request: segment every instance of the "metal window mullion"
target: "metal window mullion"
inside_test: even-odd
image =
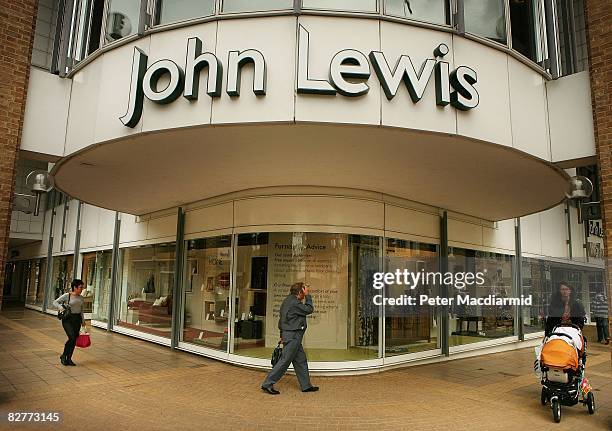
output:
[[[302,0],[293,0],[293,11],[295,15],[299,15],[301,13],[302,5]]]
[[[180,294],[184,291],[183,287],[184,259],[184,238],[185,216],[185,212],[183,207],[179,207],[177,211],[177,222],[175,250],[174,280],[172,298],[171,341],[171,348],[174,349],[177,347],[182,329],[183,315],[181,312],[183,308],[183,301]]]
[[[452,21],[455,28],[458,34],[463,35],[465,34],[465,10],[464,12],[465,7],[464,0],[455,0],[455,10],[452,15],[453,17]]]
[[[544,0],[544,12],[546,27],[546,37],[547,47],[546,54],[548,58],[548,66],[553,79],[559,78],[559,61],[557,52],[558,48],[558,40],[557,35],[558,29],[555,22],[555,18],[553,0]]]
[[[230,281],[230,306],[228,324],[227,331],[228,329],[228,344],[226,350],[227,354],[232,354],[234,351],[235,329],[235,322],[237,310],[235,308],[235,303],[237,296],[236,276],[237,270],[237,254],[238,234],[231,234],[230,253],[231,257],[230,268],[230,272],[231,276]]]
[[[378,339],[379,341],[379,352],[378,357],[384,359],[386,350],[386,338],[385,323],[386,319],[384,303],[384,299],[386,295],[386,288],[383,288],[381,292],[383,300],[378,309],[379,321],[378,327],[379,333]],[[379,238],[379,271],[383,272],[387,272],[386,255],[386,230],[384,236]]]
[[[110,7],[110,2],[113,0],[104,0],[104,5],[102,15],[102,19],[100,35],[100,39],[99,48],[103,47],[106,43],[106,35],[107,17]]]
[[[447,211],[444,210],[440,218],[440,240],[439,263],[439,269],[442,274],[446,273],[448,269],[448,216]],[[450,334],[449,327],[449,305],[444,305],[439,307],[440,313],[440,332],[441,340],[440,345],[442,354],[445,356],[449,356],[449,338]],[[444,298],[448,298],[448,286],[443,282],[440,287],[440,295]]]
[[[60,28],[61,32],[61,38],[59,56],[59,74],[61,77],[65,77],[67,73],[66,71],[69,45],[71,29],[72,18],[74,7],[74,0],[65,0],[64,4],[62,24]]]
[[[512,33],[511,29],[512,25],[511,21],[510,12],[509,0],[501,0],[503,1],[504,9],[504,13],[506,32],[506,44],[511,50],[512,48]]]
[[[82,202],[79,200],[77,208],[76,227],[74,248],[73,253],[73,279],[81,277],[77,277],[79,266],[81,230],[81,222],[82,206]]]
[[[148,26],[148,0],[140,0],[139,16],[138,27],[137,31],[138,35],[143,36]]]
[[[515,218],[515,274],[516,296],[520,299],[523,294],[522,271],[522,255],[521,232],[520,218]],[[524,341],[523,305],[520,301],[519,304],[516,308],[516,314],[515,318],[516,324],[515,333],[518,337],[520,341]]]
[[[52,60],[50,68],[50,72],[53,74],[59,74],[60,70],[61,41],[61,37],[64,14],[65,0],[59,0],[57,13],[55,30],[53,48],[52,56]]]
[[[113,327],[114,317],[116,306],[118,272],[119,268],[118,269],[119,253],[120,253],[119,246],[121,223],[120,213],[116,212],[115,216],[114,233],[111,263],[110,297],[108,307],[107,331],[111,331]]]
[[[568,9],[568,13],[569,33],[569,37],[571,45],[572,72],[572,73],[576,73],[578,66],[577,51],[576,30],[574,10],[573,4],[573,0],[568,0],[567,2],[569,6]]]

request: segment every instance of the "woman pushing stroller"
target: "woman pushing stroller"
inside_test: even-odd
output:
[[[580,402],[587,406],[590,414],[594,413],[594,396],[584,374],[586,359],[586,340],[581,333],[585,322],[585,313],[583,305],[575,299],[573,289],[566,282],[560,282],[551,297],[548,315],[546,319],[545,336],[536,361],[536,365],[540,372],[542,386],[541,401],[543,405],[550,403],[552,409],[555,422],[559,422],[561,415],[560,405],[572,406]]]

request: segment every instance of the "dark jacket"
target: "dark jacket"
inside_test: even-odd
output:
[[[289,295],[284,300],[280,308],[280,315],[278,327],[281,331],[300,330],[305,330],[307,326],[306,320],[306,316],[313,313],[314,309],[311,295],[307,295],[305,299],[305,303],[303,303],[294,295]]]
[[[594,299],[591,304],[591,312],[594,317],[605,318],[609,316],[608,309],[608,304],[602,295],[597,295]]]
[[[556,325],[560,324],[564,309],[563,305],[558,306],[550,305],[545,327],[545,336],[551,335],[550,334]],[[570,307],[570,316],[572,323],[576,325],[582,329],[585,322],[585,310],[582,304],[577,301],[573,301]]]

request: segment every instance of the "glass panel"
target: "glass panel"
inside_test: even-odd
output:
[[[104,322],[108,322],[108,318],[110,299],[111,278],[112,264],[112,251],[108,250],[84,255],[82,278],[87,289],[82,292],[85,302],[85,312],[92,312],[92,319]]]
[[[105,36],[106,44],[135,33],[138,31],[138,27],[140,12],[140,0],[109,0],[108,13],[106,21]]]
[[[159,244],[122,249],[119,276],[118,312],[116,325],[163,337],[170,338],[171,334],[172,310],[172,297],[175,257],[175,243],[170,243]]]
[[[494,40],[506,44],[506,26],[504,10],[504,0],[464,0],[465,29],[468,32]]]
[[[484,274],[484,283],[480,284],[474,283],[461,288],[452,287],[451,297],[488,298],[490,295],[497,298],[508,298],[515,297],[513,278],[513,256],[449,247],[449,271],[455,274],[468,272]],[[461,304],[456,300],[450,308],[449,325],[451,334],[449,340],[449,345],[454,346],[500,338],[514,335],[514,327],[515,305],[483,305]]]
[[[310,361],[337,361],[370,359],[379,357],[378,348],[378,308],[372,304],[372,274],[379,270],[379,244],[377,238],[323,233],[262,233],[258,234],[242,234],[238,236],[236,274],[237,309],[233,350],[237,354],[268,359],[279,338],[278,324],[280,305],[289,293],[290,285],[301,280],[310,284],[315,311],[308,318],[308,328],[304,337],[304,346]]]
[[[38,276],[36,294],[36,298],[35,305],[42,307],[44,302],[46,282],[47,258],[42,258],[44,259],[40,259],[40,264]]]
[[[62,294],[70,291],[70,285],[73,279],[72,269],[73,271],[73,255],[67,256],[55,256],[52,260],[53,264],[52,271],[52,285],[50,289],[48,289],[48,295],[47,310],[58,310],[53,304],[53,301],[61,296]]]
[[[29,278],[27,286],[26,304],[32,305],[36,305],[37,291],[39,286],[40,268],[40,260],[30,260]]]
[[[446,0],[385,0],[385,14],[403,17],[438,24],[448,24]]]
[[[229,13],[236,12],[249,12],[258,11],[281,10],[293,9],[293,0],[259,0],[255,1],[249,0],[223,0],[223,12]]]
[[[176,22],[211,15],[214,13],[215,0],[161,0],[159,7],[159,24],[164,24]]]
[[[537,62],[542,60],[541,52],[542,50],[541,45],[539,16],[537,8],[537,0],[524,0],[520,1],[512,0],[510,3],[510,13],[512,41],[512,48],[516,50],[530,59]]]
[[[386,305],[385,310],[385,356],[392,356],[435,349],[439,347],[438,340],[437,307],[427,305],[423,306],[397,305],[392,306]],[[386,251],[386,272],[407,271],[414,273],[424,272],[429,273],[438,271],[439,266],[437,246],[429,244],[393,239],[388,239]],[[432,278],[430,283],[421,283],[413,290],[410,286],[393,284],[386,286],[385,294],[387,298],[398,298],[404,295],[416,297],[422,294],[427,295],[431,298],[438,296],[439,289]]]
[[[522,285],[523,293],[527,298],[530,294],[532,298],[532,306],[525,305],[522,307],[523,319],[523,329],[525,334],[544,331],[545,325],[545,319],[552,287],[550,270],[549,266],[544,261],[535,259],[523,259],[522,264]]]
[[[306,0],[302,0],[302,7],[304,8],[330,10],[376,12],[377,4],[377,0]]]
[[[186,240],[186,262],[184,287],[185,291],[185,299],[183,341],[219,350],[226,351],[228,346],[228,322],[230,315],[231,245],[231,235],[213,238]]]

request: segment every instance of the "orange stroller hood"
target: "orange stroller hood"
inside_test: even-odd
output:
[[[541,353],[541,362],[545,365],[549,367],[577,370],[578,368],[578,355],[575,349],[566,342],[560,339],[554,339],[547,342],[543,347]]]

